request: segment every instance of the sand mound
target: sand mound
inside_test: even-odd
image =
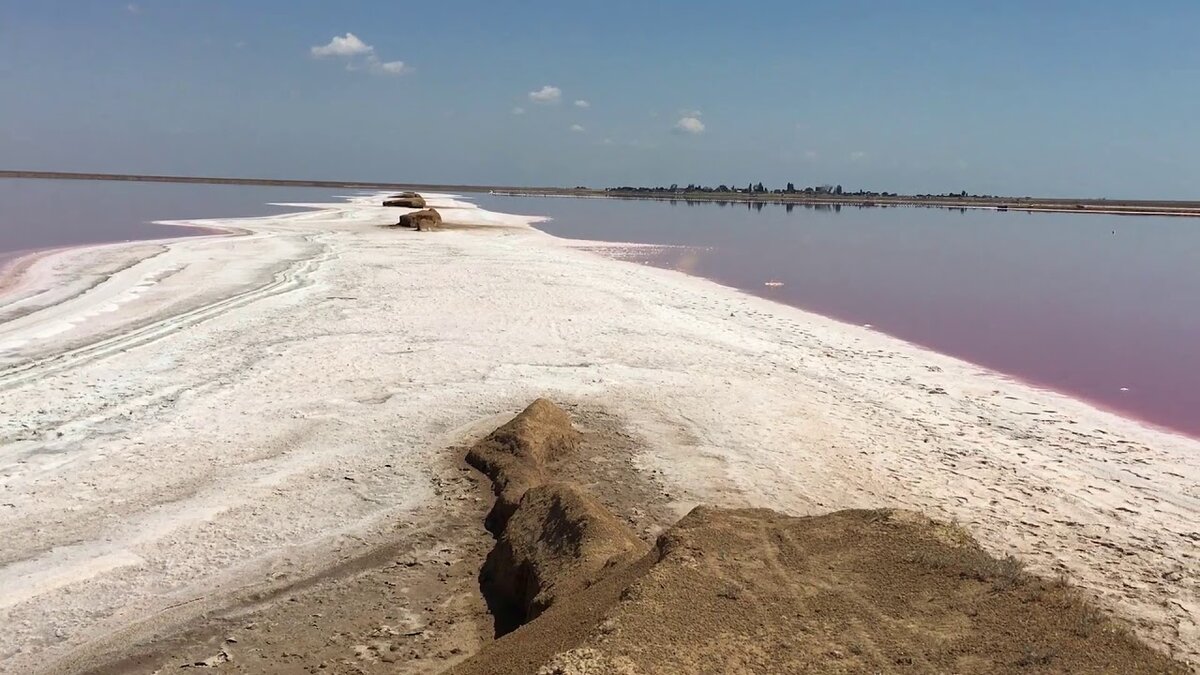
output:
[[[1181,666],[1143,645],[1081,599],[1069,585],[1026,575],[1015,560],[990,558],[964,530],[906,511],[843,511],[815,517],[790,517],[771,511],[697,508],[661,536],[649,553],[621,523],[577,486],[546,481],[552,467],[544,462],[572,449],[576,438],[563,411],[541,400],[472,449],[468,460],[493,478],[498,498],[512,502],[511,512],[494,531],[498,540],[480,578],[494,610],[501,605],[521,627],[492,643],[452,673],[503,673],[922,672],[1185,672]]]
[[[426,201],[422,196],[414,192],[405,192],[400,194],[391,196],[383,201],[383,206],[390,207],[395,207],[414,208],[421,209],[426,207]]]
[[[481,587],[497,619],[497,632],[502,634],[538,616],[560,598],[584,589],[603,571],[613,565],[630,562],[644,554],[648,547],[593,497],[569,483],[552,483],[528,489],[498,538],[496,546],[489,555],[480,576]]]
[[[421,210],[405,214],[401,216],[395,226],[412,228],[420,231],[429,230],[442,224],[442,218],[439,212],[431,208]]]
[[[467,454],[466,461],[491,479],[497,499],[487,518],[488,529],[494,533],[500,533],[527,489],[547,482],[546,465],[557,457],[576,450],[581,437],[573,427],[566,413],[546,399],[538,399],[512,420],[475,445]]]

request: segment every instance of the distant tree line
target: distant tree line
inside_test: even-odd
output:
[[[692,183],[682,186],[675,184],[664,187],[626,186],[605,188],[606,192],[667,195],[708,194],[747,194],[751,195],[790,194],[866,197],[900,197],[898,193],[893,192],[865,190],[861,189],[852,192],[844,190],[843,186],[826,184],[798,188],[794,183],[788,182],[784,188],[770,189],[761,182],[750,182],[744,187],[722,184],[714,187]],[[966,198],[993,199],[993,195],[975,195],[963,190],[959,192],[949,192],[942,194],[919,194],[906,196],[921,199],[931,199],[946,198],[961,199]]]

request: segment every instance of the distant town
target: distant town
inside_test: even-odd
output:
[[[988,199],[996,199],[994,195],[972,195],[966,191],[938,194],[902,195],[892,192],[880,192],[864,190],[848,191],[841,185],[824,184],[815,186],[797,187],[794,183],[788,182],[785,187],[772,189],[765,186],[762,182],[748,184],[744,187],[730,186],[723,184],[714,187],[696,184],[689,184],[685,186],[674,184],[667,187],[637,187],[627,186],[606,188],[605,192],[624,193],[675,195],[685,196],[691,194],[768,195],[796,195],[862,197],[901,197],[959,199],[965,198]]]

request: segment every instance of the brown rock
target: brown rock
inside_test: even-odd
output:
[[[383,201],[383,206],[390,207],[395,207],[414,208],[421,209],[426,207],[426,202],[422,196],[415,192],[405,192],[390,196]]]
[[[546,399],[538,399],[512,420],[475,445],[467,454],[466,461],[491,479],[497,499],[487,519],[487,526],[494,533],[500,532],[517,505],[528,489],[546,482],[545,466],[558,457],[576,449],[581,437],[573,427],[566,413]]]
[[[430,208],[408,213],[401,216],[396,224],[397,227],[406,227],[413,228],[419,231],[429,230],[441,225],[442,221],[440,213],[434,209]]]
[[[493,608],[508,612],[512,628],[535,618],[560,598],[584,589],[607,566],[631,560],[644,554],[649,548],[593,497],[570,483],[557,482],[528,488],[497,539],[497,544],[488,557],[480,576],[481,587]]]

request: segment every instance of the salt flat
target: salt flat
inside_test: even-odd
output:
[[[397,521],[426,520],[447,447],[470,425],[543,396],[600,405],[618,415],[643,442],[642,469],[661,473],[681,513],[696,503],[766,506],[801,515],[852,507],[906,506],[961,523],[995,553],[1019,555],[1035,572],[1066,575],[1134,625],[1139,635],[1195,665],[1200,656],[1200,442],[1160,431],[868,330],[772,303],[691,276],[608,259],[530,229],[530,219],[485,212],[447,195],[426,195],[450,222],[487,226],[419,234],[380,228],[401,213],[367,196],[287,216],[202,222],[242,234],[60,251],[29,263],[0,298],[0,621],[0,671],[43,670],[109,636],[169,626],[245,592],[317,571],[334,553],[362,546]]]

